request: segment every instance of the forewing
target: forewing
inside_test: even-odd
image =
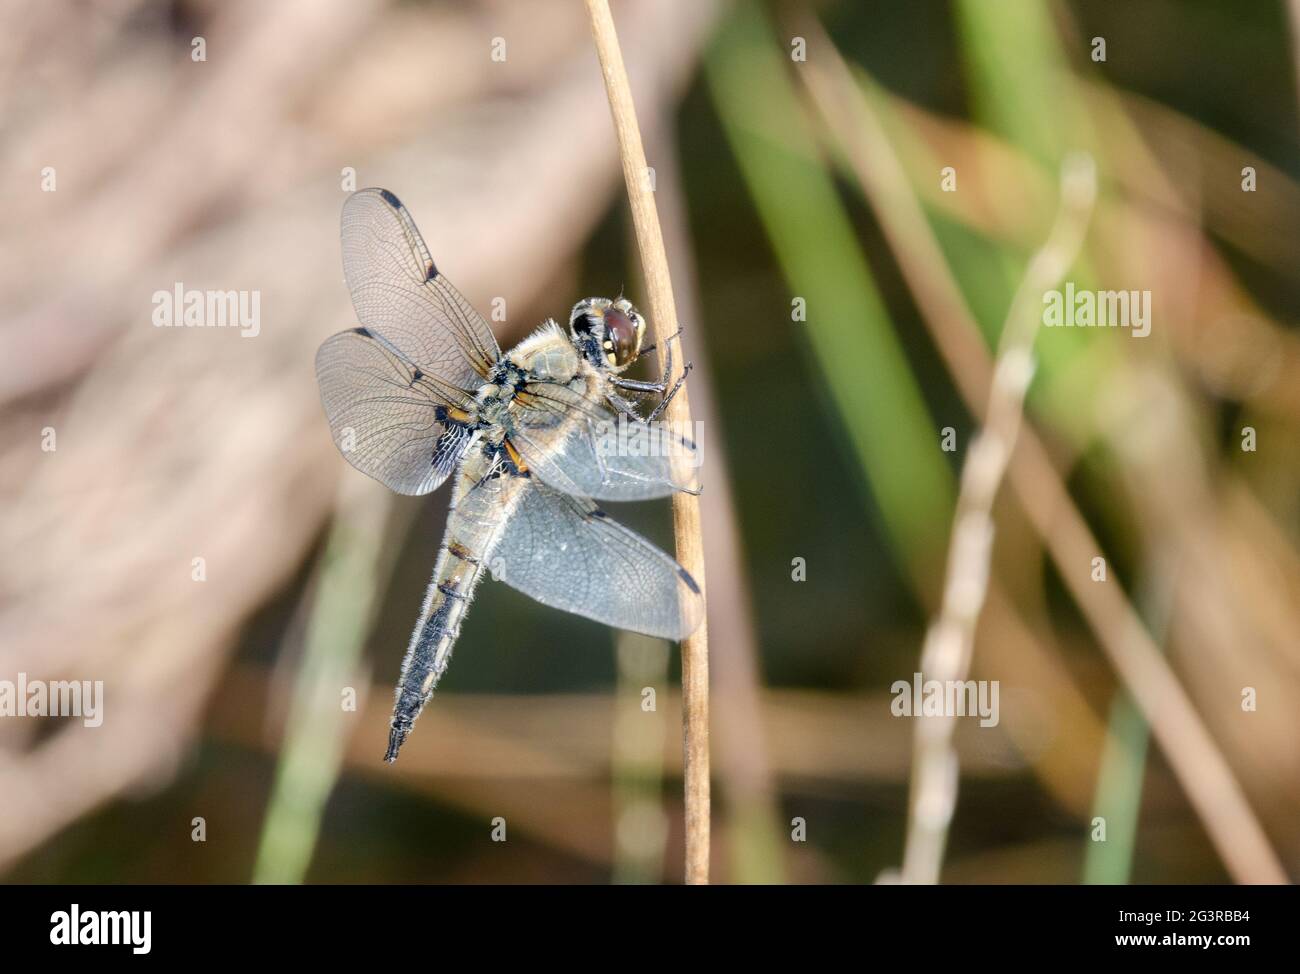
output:
[[[343,205],[341,233],[344,273],[360,323],[378,333],[427,374],[457,389],[475,390],[501,354],[489,326],[466,299],[439,273],[411,216],[395,195],[385,189],[369,188],[353,193]]]
[[[698,491],[699,452],[694,440],[663,423],[648,424],[616,412],[596,390],[582,391],[551,383],[532,383],[523,388],[511,438],[529,468],[548,484],[562,492],[610,501],[632,501],[663,497],[680,490]]]
[[[695,629],[703,615],[703,599],[693,578],[671,557],[634,532],[612,520],[591,501],[555,490],[533,479],[526,487],[487,563],[496,577],[540,602],[616,627],[670,639],[683,639]]]
[[[469,428],[450,419],[448,411],[461,405],[460,397],[447,391],[382,336],[362,327],[336,334],[324,342],[316,355],[316,369],[323,405],[335,443],[351,465],[402,494],[425,494],[439,486],[453,469],[469,438]]]
[[[454,418],[473,401],[474,392],[500,353],[489,327],[466,300],[438,272],[412,219],[395,195],[379,188],[356,192],[344,203],[341,234],[344,271],[361,327],[340,333],[323,342],[316,359],[318,383],[335,443],[354,466],[403,494],[423,494],[436,488],[453,469],[469,437],[469,430]]]

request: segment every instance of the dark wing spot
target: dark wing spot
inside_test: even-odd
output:
[[[368,338],[373,337],[369,329],[364,327],[357,327],[351,330],[362,337]]]
[[[385,189],[380,189],[379,192],[381,196],[388,204],[397,209],[401,209],[402,205],[399,199],[391,192]]]
[[[678,573],[682,580],[693,593],[700,594],[700,590],[697,584],[691,575],[683,568],[679,566]]]
[[[597,508],[592,510],[589,516],[595,518],[604,519],[608,517],[607,513],[602,510]]]
[[[438,271],[435,264],[431,261],[427,269],[426,280],[434,280],[438,275]]]
[[[424,376],[422,370],[417,367],[413,370],[412,379],[412,383],[419,382]]]

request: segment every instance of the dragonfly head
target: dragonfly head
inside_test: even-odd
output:
[[[639,356],[645,333],[645,320],[630,302],[621,297],[615,300],[604,298],[586,298],[575,305],[570,316],[570,328],[574,343],[597,369],[617,374],[629,367]]]

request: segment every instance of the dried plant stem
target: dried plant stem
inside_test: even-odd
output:
[[[706,569],[710,579],[709,614],[727,638],[716,643],[709,664],[711,713],[719,717],[719,734],[711,739],[711,767],[727,808],[728,883],[778,885],[785,882],[783,844],[761,698],[762,673],[743,543],[724,446],[725,429],[720,422],[704,338],[689,328],[681,337],[682,359],[694,361],[692,403],[696,421],[710,432],[701,445],[701,460],[709,480],[709,490],[701,495]],[[653,159],[657,178],[655,191],[680,318],[690,323],[701,318],[685,190],[682,181],[676,128],[672,123],[672,101],[661,99],[648,103],[654,115],[648,118],[642,105],[643,134],[649,158]]]
[[[1049,238],[1032,260],[1014,297],[1003,330],[983,426],[974,437],[962,472],[948,555],[946,579],[940,611],[927,633],[920,668],[926,680],[964,681],[969,671],[977,621],[986,595],[994,529],[992,507],[1019,433],[1025,393],[1033,373],[1032,350],[1040,295],[1062,278],[1077,256],[1085,234],[1095,196],[1095,174],[1091,158],[1076,156],[1067,160],[1062,171],[1060,208]],[[957,716],[920,716],[916,721],[911,800],[902,874],[905,883],[937,883],[947,834],[956,801],[958,770],[953,740]]]
[[[1226,866],[1237,882],[1286,883],[1286,873],[1224,756],[1122,590],[1118,586],[1094,584],[1078,567],[1103,552],[1031,426],[1024,428],[1010,463],[1010,478],[1024,510],[1041,537],[1100,646],[1140,708]],[[974,413],[981,408],[991,384],[989,362],[976,324],[881,124],[858,83],[815,20],[801,20],[799,33],[817,39],[818,48],[827,53],[826,67],[809,62],[804,71],[809,90],[831,132],[842,145],[880,221],[935,342],[964,400]]]
[[[614,122],[642,263],[654,341],[661,349],[679,329],[666,254],[627,73],[607,0],[587,0],[587,9]],[[707,617],[682,644],[683,725],[685,812],[685,882],[703,885],[709,881],[710,812]],[[677,558],[706,594],[699,497],[679,492],[672,497]],[[684,384],[670,403],[665,417],[678,428],[692,428],[687,390]],[[676,357],[671,385],[681,373],[680,355]]]

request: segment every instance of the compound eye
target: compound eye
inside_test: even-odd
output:
[[[617,367],[623,367],[635,359],[638,353],[638,328],[628,315],[614,308],[608,308],[605,313],[605,336],[603,350],[610,365]]]

